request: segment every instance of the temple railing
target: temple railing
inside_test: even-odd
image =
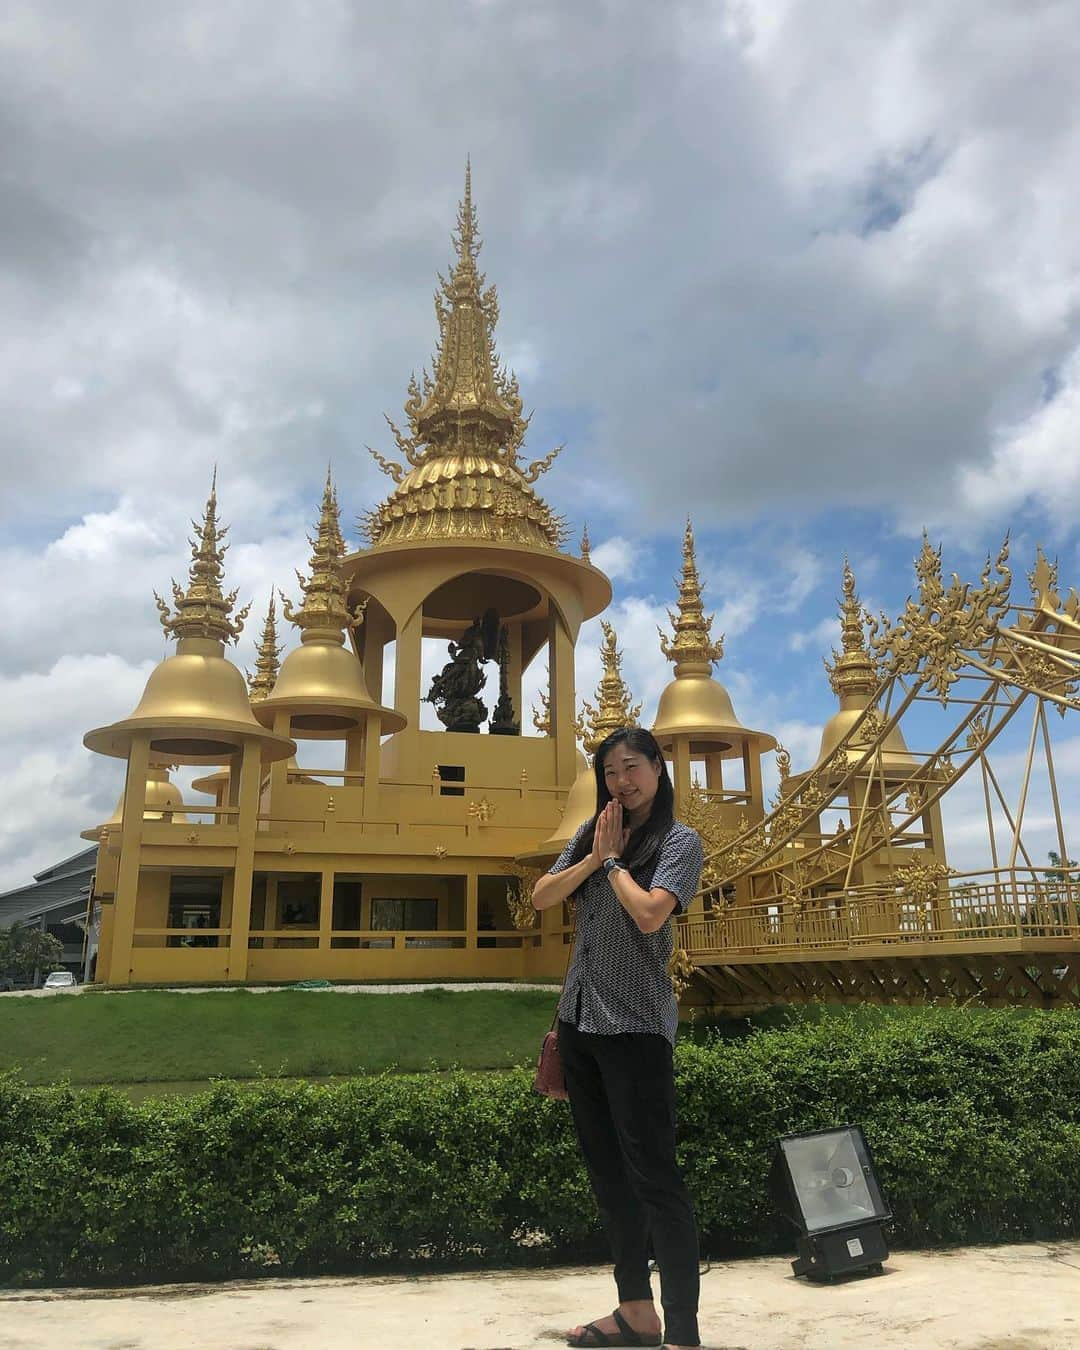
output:
[[[761,955],[773,960],[811,951],[851,951],[880,945],[993,943],[1044,940],[1080,944],[1080,882],[1075,876],[1055,878],[1002,870],[981,881],[985,873],[949,878],[949,884],[903,886],[889,883],[854,888],[824,898],[802,899],[793,896],[729,907],[702,915],[696,913],[678,922],[678,939],[689,955]]]

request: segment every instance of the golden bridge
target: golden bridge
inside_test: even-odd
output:
[[[681,920],[672,974],[687,1001],[741,1012],[786,1002],[1016,1004],[1043,1007],[1080,1003],[1080,872],[1067,847],[1074,801],[1063,800],[1051,727],[1080,709],[1080,597],[1059,598],[1056,567],[1039,552],[1030,580],[1031,604],[1013,604],[1007,542],[976,585],[941,579],[941,554],[925,541],[916,568],[919,592],[894,624],[860,610],[849,569],[845,569],[842,650],[828,669],[843,708],[814,768],[794,776],[785,750],[778,750],[779,790],[760,820],[724,826],[741,794],[696,784],[688,816],[707,840],[702,909]],[[985,853],[983,870],[956,870],[947,863],[942,812],[961,792],[981,816]],[[1043,862],[1036,859],[1026,834],[1030,824],[1043,840]],[[933,750],[913,748],[933,730]]]

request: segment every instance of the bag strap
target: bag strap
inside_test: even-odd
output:
[[[570,966],[577,935],[576,930],[576,920],[572,934],[571,941],[568,945],[569,949],[560,992],[560,1002],[562,989],[565,987],[566,977],[569,971]],[[558,1002],[553,1016],[549,1031],[554,1031],[558,1020]]]

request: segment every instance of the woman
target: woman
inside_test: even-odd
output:
[[[613,1252],[619,1307],[609,1316],[574,1329],[567,1337],[572,1346],[669,1346],[671,1350],[698,1347],[698,1244],[693,1210],[675,1161],[675,1118],[672,1052],[679,1013],[667,969],[673,946],[670,918],[684,911],[698,887],[704,856],[699,835],[673,818],[673,790],[660,747],[648,731],[626,727],[609,735],[596,750],[597,810],[534,889],[533,905],[542,911],[577,894],[577,938],[559,1005],[559,1046],[575,1127]],[[663,1342],[649,1276],[650,1243],[659,1268],[667,1341]]]

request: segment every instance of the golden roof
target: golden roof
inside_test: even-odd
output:
[[[576,729],[587,753],[592,756],[610,733],[624,727],[636,726],[642,704],[631,705],[631,695],[621,675],[622,654],[617,650],[617,639],[613,626],[601,619],[604,640],[601,649],[603,672],[596,691],[597,704],[595,708],[587,701],[582,701],[582,713],[576,721]]]
[[[362,518],[361,526],[371,546],[422,538],[458,538],[504,540],[545,549],[558,549],[566,537],[566,527],[530,486],[550,467],[561,447],[523,469],[517,460],[528,426],[515,376],[496,360],[493,341],[499,311],[495,286],[488,287],[476,264],[480,246],[471,192],[471,169],[466,167],[465,196],[459,207],[455,245],[457,258],[449,280],[440,276],[434,303],[439,329],[433,377],[423,370],[421,380],[411,377],[405,409],[410,434],[406,436],[387,420],[408,469],[371,449],[372,456],[397,485],[389,498]]]
[[[256,702],[268,696],[272,690],[280,669],[280,658],[281,647],[277,639],[275,601],[271,592],[267,614],[255,664],[257,670],[253,676],[249,671],[247,675],[250,698],[252,702]]]
[[[653,733],[663,749],[669,750],[678,736],[691,736],[691,752],[720,753],[726,758],[738,757],[747,743],[760,755],[776,746],[775,737],[748,729],[738,720],[726,688],[711,676],[712,665],[723,657],[723,635],[714,641],[711,636],[712,616],[705,616],[702,594],[703,589],[696,566],[695,545],[692,522],[688,519],[684,535],[682,576],[679,583],[678,614],[668,611],[675,635],[672,640],[660,629],[660,650],[675,666],[675,677],[664,689],[659,700]]]
[[[407,719],[395,710],[378,705],[369,694],[359,659],[352,650],[345,647],[345,633],[362,621],[362,607],[354,614],[349,611],[340,563],[344,550],[337,496],[328,471],[321,507],[317,537],[310,540],[312,551],[309,579],[298,573],[304,601],[295,612],[288,598],[282,595],[284,617],[301,630],[301,646],[286,656],[271,692],[255,704],[255,716],[264,724],[271,727],[278,712],[290,713],[292,733],[306,739],[335,739],[362,724],[370,713],[380,713],[383,732],[394,732],[405,726]]]
[[[143,820],[148,821],[168,820],[177,823],[187,823],[187,816],[182,813],[184,805],[180,790],[170,781],[168,768],[151,766],[147,773],[146,790]],[[109,819],[100,825],[80,832],[80,837],[93,841],[99,840],[103,832],[119,830],[123,822],[124,789]]]
[[[197,538],[191,541],[193,559],[186,593],[173,581],[176,614],[154,593],[165,633],[178,639],[177,653],[159,664],[150,675],[138,706],[126,720],[87,732],[83,743],[94,752],[127,758],[135,735],[149,733],[151,754],[174,763],[221,763],[250,740],[259,740],[263,760],[283,759],[296,751],[294,742],[265,730],[253,717],[244,679],[239,670],[224,657],[224,642],[239,638],[249,606],[232,615],[236,592],[224,596],[221,589],[226,528],[216,522],[216,470],[202,523],[196,524]]]
[[[864,712],[871,704],[878,682],[872,658],[866,644],[861,603],[855,589],[856,583],[851,567],[845,557],[840,605],[841,635],[841,651],[832,650],[832,662],[825,662],[831,685],[840,702],[840,709],[824,726],[817,759],[812,768],[811,773],[833,758],[840,743],[863,717]],[[882,747],[881,766],[886,775],[907,775],[918,766],[907,748],[900,727],[896,725],[888,734]],[[880,714],[864,719],[862,738],[850,744],[844,755],[849,765],[861,760],[868,744],[877,735],[876,722]],[[844,766],[838,763],[834,768],[837,776],[843,776]],[[876,771],[877,757],[869,763]]]

